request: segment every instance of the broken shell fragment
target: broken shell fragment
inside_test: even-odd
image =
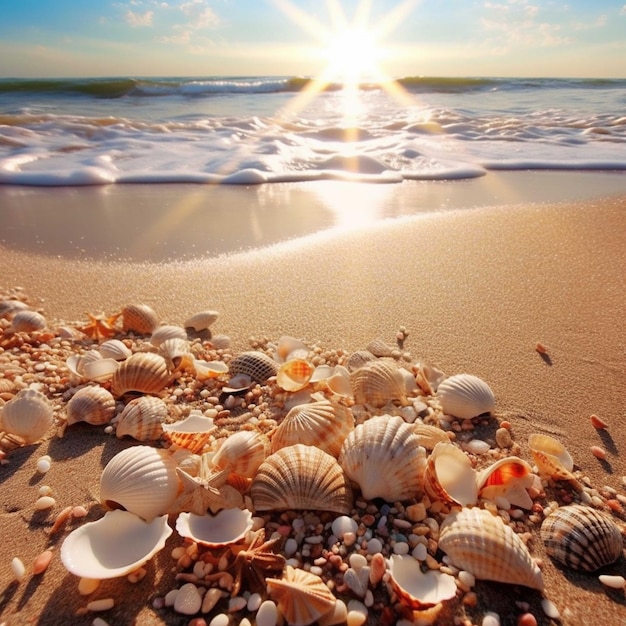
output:
[[[179,514],[176,523],[176,529],[180,535],[197,543],[212,548],[218,548],[236,543],[244,538],[246,534],[253,526],[252,514],[248,509],[231,508],[223,509],[214,515],[209,513],[202,515],[197,515],[191,512],[183,512]]]
[[[212,434],[217,428],[212,419],[205,416],[199,413],[192,412],[188,417],[180,421],[169,424],[163,424],[162,428],[165,439],[180,448],[183,448],[193,453],[197,453],[202,450]]]
[[[471,419],[480,415],[491,413],[495,410],[495,396],[486,382],[476,376],[468,374],[458,374],[445,379],[438,387],[436,392],[444,414],[461,419]]]
[[[193,360],[193,366],[197,380],[204,380],[212,378],[216,378],[224,374],[228,373],[229,369],[227,365],[220,361],[206,361],[198,359]]]
[[[532,457],[541,475],[547,476],[555,480],[563,480],[569,482],[577,491],[581,491],[582,487],[578,481],[572,473],[574,464],[572,458],[569,453],[560,441],[547,435],[535,433],[529,436],[528,443]]]
[[[81,355],[77,354],[71,355],[66,361],[66,365],[71,374],[78,380],[87,380],[97,382],[103,382],[109,380],[118,369],[119,364],[116,359],[108,357],[104,358],[98,350],[90,350]]]
[[[0,430],[18,437],[26,444],[34,443],[43,437],[50,429],[53,423],[53,409],[51,404],[44,394],[33,388],[27,388],[18,392],[16,396],[4,405],[0,410]]]

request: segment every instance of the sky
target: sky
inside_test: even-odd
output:
[[[416,76],[479,76],[626,77],[626,5],[623,0],[547,0],[165,0],[2,0],[0,27],[0,77],[196,76],[315,75],[328,65],[329,57],[340,58],[344,65],[359,64],[364,72],[370,65],[390,77]],[[349,29],[353,37],[343,37]]]

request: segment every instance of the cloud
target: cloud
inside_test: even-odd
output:
[[[149,10],[142,14],[129,9],[125,15],[125,19],[128,24],[133,28],[138,27],[147,27],[152,26],[154,14],[154,12]]]
[[[626,4],[624,5],[623,5],[620,11],[620,15],[626,15]]]

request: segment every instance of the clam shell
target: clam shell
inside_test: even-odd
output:
[[[168,414],[167,405],[159,398],[152,396],[142,396],[132,400],[126,405],[116,421],[116,434],[118,438],[129,436],[138,441],[155,441],[161,438],[163,431],[162,425]]]
[[[199,332],[208,329],[217,319],[219,315],[217,311],[213,310],[206,310],[197,313],[188,318],[183,325],[186,328],[192,328],[194,331]]]
[[[354,419],[349,409],[342,405],[326,400],[303,404],[291,408],[283,420],[273,433],[271,439],[273,452],[285,447],[299,443],[312,446],[316,446],[334,457],[338,457],[343,441],[354,428]]]
[[[66,365],[71,374],[78,380],[87,380],[97,382],[103,382],[109,380],[118,369],[119,365],[117,360],[109,357],[104,358],[98,350],[90,350],[81,355],[77,354],[71,355],[66,361]]]
[[[351,374],[350,379],[356,404],[367,404],[380,408],[392,401],[397,401],[404,405],[408,404],[406,396],[406,387],[404,378],[394,361],[376,360],[362,366]]]
[[[260,466],[251,486],[251,497],[256,511],[293,509],[298,510],[317,510],[330,511],[347,515],[352,509],[352,492],[342,469],[334,457],[315,447],[298,444],[281,449],[270,455]]]
[[[437,388],[437,397],[445,414],[461,419],[471,419],[480,415],[493,412],[495,408],[495,396],[486,382],[476,376],[468,374],[459,374],[445,379]]]
[[[138,445],[119,452],[106,465],[101,476],[100,485],[100,503],[110,509],[124,509],[148,521],[166,513],[177,497],[179,486],[175,462],[167,451],[148,446]]]
[[[214,466],[220,469],[229,469],[231,473],[251,479],[256,473],[260,465],[270,453],[271,446],[268,437],[262,432],[255,430],[241,430],[234,433],[224,440],[212,459]]]
[[[360,487],[363,497],[368,500],[379,497],[391,502],[414,498],[422,489],[422,479],[426,461],[426,452],[420,445],[413,428],[398,416],[381,415],[373,418],[357,426],[344,440],[339,457],[339,462],[349,479]]]
[[[477,481],[479,496],[485,498],[493,500],[499,496],[504,497],[511,505],[527,509],[532,507],[533,502],[526,490],[533,485],[535,478],[530,465],[525,461],[517,457],[506,457],[499,460],[477,473]]]
[[[183,420],[169,424],[163,424],[163,435],[170,443],[194,453],[201,451],[216,428],[212,418],[209,418],[197,413],[191,413],[188,417]]]
[[[67,414],[67,425],[71,425],[78,422],[85,422],[92,425],[100,425],[107,424],[114,418],[116,411],[116,404],[113,395],[105,388],[98,386],[88,386],[80,389],[74,394],[67,404],[66,410]]]
[[[224,374],[228,373],[229,369],[227,365],[221,361],[206,361],[198,359],[193,360],[193,367],[197,380],[205,380],[211,378],[216,378]]]
[[[420,445],[429,450],[432,450],[439,442],[447,443],[450,441],[446,432],[440,428],[435,426],[418,422],[413,425],[414,430],[418,437]]]
[[[540,533],[547,553],[555,560],[571,569],[592,572],[617,560],[622,554],[624,547],[620,529],[608,515],[590,507],[576,504],[560,507],[546,517],[542,524]]]
[[[13,332],[23,332],[28,333],[42,330],[46,328],[47,324],[46,320],[43,315],[35,311],[24,309],[26,310],[18,310],[13,316],[9,330]]]
[[[249,351],[240,354],[229,362],[229,371],[232,376],[244,375],[248,377],[253,381],[259,383],[263,383],[269,378],[276,375],[278,370],[278,363],[261,351]]]
[[[43,437],[50,429],[53,423],[53,408],[45,395],[34,388],[28,388],[20,391],[0,409],[0,430],[20,438],[27,444],[34,443]]]
[[[280,365],[277,371],[276,378],[277,385],[285,391],[294,392],[298,391],[304,388],[308,385],[315,368],[310,363],[303,359],[298,358],[286,361]]]
[[[161,325],[156,327],[152,333],[150,339],[150,344],[157,348],[158,348],[166,341],[170,339],[176,339],[187,340],[188,338],[185,329],[179,326],[173,325]]]
[[[124,576],[138,569],[164,547],[167,539],[174,531],[168,526],[168,515],[157,517],[148,523],[131,513],[117,510],[105,513],[104,517],[97,521],[83,524],[68,535],[61,547],[61,560],[68,571],[78,577],[100,580]]]
[[[159,394],[171,380],[172,376],[168,368],[167,362],[163,356],[153,353],[136,353],[121,363],[113,376],[111,384],[111,390],[114,396],[118,397],[130,392],[136,392],[150,394]]]
[[[99,346],[98,351],[104,359],[113,359],[117,361],[124,360],[131,356],[132,352],[120,339],[108,339]]]
[[[447,554],[452,564],[458,568],[466,570],[473,574],[477,579],[494,581],[511,584],[518,584],[542,591],[544,586],[541,572],[531,556],[526,546],[520,537],[498,517],[491,515],[488,511],[476,508],[464,508],[447,516],[441,526],[438,547]]]
[[[176,529],[180,535],[202,545],[212,548],[219,548],[236,543],[244,538],[246,534],[253,527],[252,514],[248,509],[230,508],[221,510],[215,515],[210,514],[198,515],[188,512],[183,512],[178,515],[176,523]]]
[[[158,325],[158,318],[155,311],[149,305],[143,304],[130,304],[122,308],[122,326],[124,331],[129,332],[134,332],[141,335],[150,335]]]

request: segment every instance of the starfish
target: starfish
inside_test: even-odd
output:
[[[114,336],[119,330],[114,326],[117,320],[121,316],[121,312],[107,317],[103,314],[97,315],[87,312],[90,322],[83,326],[79,327],[77,329],[93,339],[99,340]]]
[[[183,511],[189,512],[199,515],[205,515],[209,508],[213,514],[224,508],[236,508],[243,505],[243,498],[237,490],[225,484],[228,477],[229,469],[199,477],[192,476],[180,468],[176,468],[177,474],[183,486],[183,491],[173,503],[171,512],[177,513]]]

